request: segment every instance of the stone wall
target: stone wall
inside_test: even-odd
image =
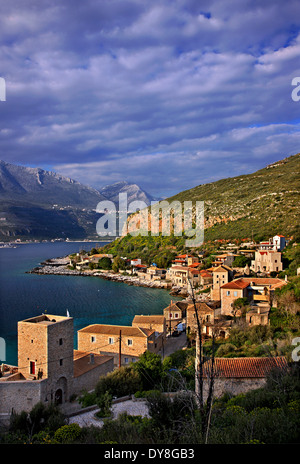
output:
[[[96,384],[101,376],[105,375],[110,372],[114,370],[114,361],[112,357],[105,362],[89,371],[73,379],[72,393],[79,395],[83,390],[89,391],[95,388]]]
[[[238,394],[245,393],[251,390],[261,388],[265,385],[266,380],[263,378],[255,378],[253,379],[215,379],[214,384],[214,397],[221,397],[224,393],[228,393],[233,396]],[[208,391],[208,382],[204,380],[204,396],[206,400]]]
[[[35,404],[44,399],[47,385],[47,380],[35,381],[23,381],[0,381],[0,410],[1,414],[10,414],[13,410],[18,413],[24,410],[29,412]]]

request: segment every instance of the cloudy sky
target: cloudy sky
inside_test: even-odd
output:
[[[300,151],[300,103],[291,99],[293,78],[300,75],[300,0],[221,0],[85,0],[0,0],[0,75],[6,82],[6,101],[0,101],[0,159],[12,163],[52,170],[97,188],[121,180],[137,183],[152,195],[164,197],[192,187],[226,177],[253,172],[273,162]]]

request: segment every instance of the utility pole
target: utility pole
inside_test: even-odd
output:
[[[210,425],[212,403],[213,399],[214,383],[214,356],[215,346],[214,348],[215,335],[213,330],[213,351],[209,368],[210,369],[204,368],[205,359],[203,355],[202,332],[202,323],[198,313],[196,301],[193,286],[188,278],[191,289],[191,295],[194,307],[197,324],[196,345],[195,372],[195,388],[196,400],[198,405],[201,418],[201,426],[205,445],[208,441],[208,437]],[[206,407],[205,409],[204,392],[204,377],[206,377],[208,385],[208,393],[206,403]]]
[[[122,332],[120,329],[119,338],[119,369],[121,366],[121,344]]]

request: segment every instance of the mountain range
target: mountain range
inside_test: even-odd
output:
[[[0,240],[14,239],[18,238],[25,239],[73,238],[99,238],[96,234],[96,223],[100,216],[95,210],[97,205],[100,201],[107,200],[118,202],[118,192],[126,192],[128,196],[128,201],[142,200],[148,205],[154,199],[137,185],[124,182],[120,182],[103,187],[100,191],[82,184],[72,179],[53,172],[41,169],[14,165],[0,160],[0,197],[1,201],[0,218]]]
[[[137,185],[121,181],[97,190],[81,184],[74,180],[55,173],[37,168],[22,167],[0,161],[0,196],[1,200],[0,221],[0,240],[25,239],[39,239],[62,238],[81,239],[88,238],[97,240],[96,225],[99,215],[95,210],[98,202],[108,199],[117,203],[119,192],[126,192],[128,201],[141,200],[148,205],[155,199]],[[170,203],[175,200],[183,201],[204,201],[205,227],[205,240],[246,238],[263,239],[278,234],[300,238],[299,218],[300,208],[300,153],[273,163],[254,173],[227,178],[214,182],[200,185],[167,199]]]

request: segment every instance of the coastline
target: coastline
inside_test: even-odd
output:
[[[161,281],[148,281],[144,279],[140,279],[135,276],[125,275],[102,270],[82,270],[68,269],[69,259],[65,257],[60,258],[50,259],[29,271],[26,271],[26,273],[42,275],[55,275],[93,277],[97,277],[117,282],[125,283],[129,285],[151,288],[162,289],[172,291],[172,286],[171,282]],[[177,295],[181,297],[183,295]]]

